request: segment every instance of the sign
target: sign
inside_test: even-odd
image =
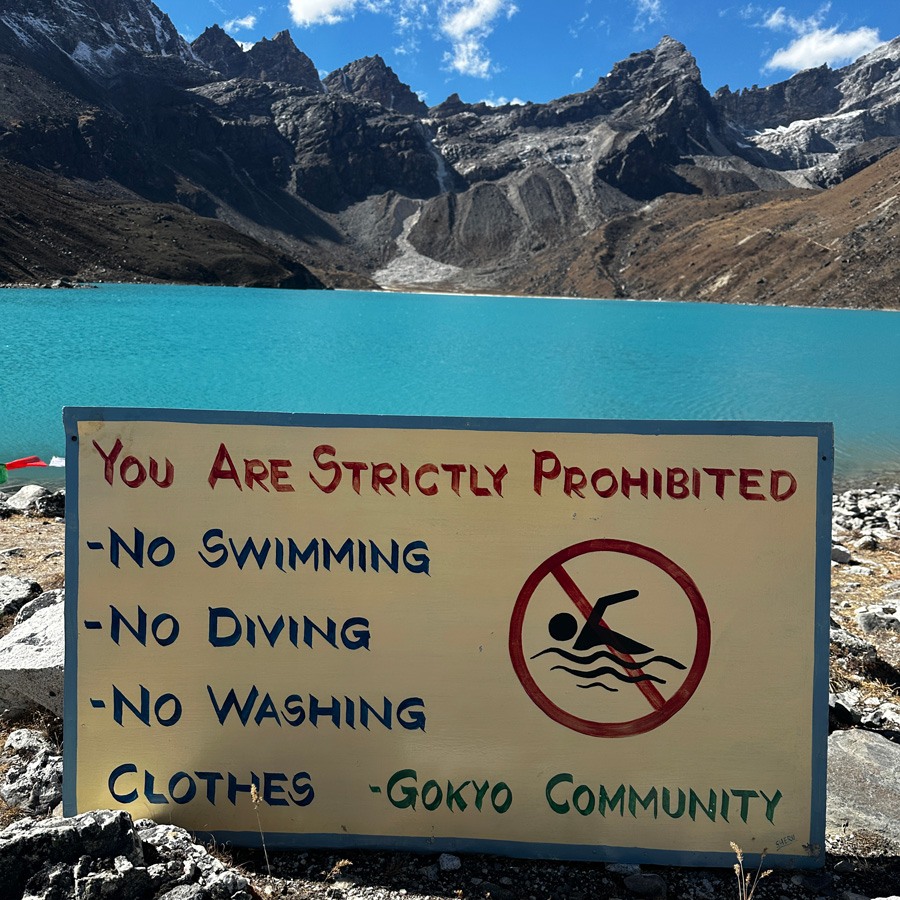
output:
[[[535,857],[730,866],[732,840],[750,855],[767,849],[767,865],[816,866],[824,859],[824,831],[832,426],[802,423],[471,420],[74,408],[65,410],[68,449],[65,812],[118,807],[235,843],[471,851]]]

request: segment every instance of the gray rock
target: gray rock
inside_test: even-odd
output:
[[[859,693],[857,689],[852,689],[842,692],[829,694],[829,711],[838,724],[849,725],[859,725],[862,720],[862,713],[856,708],[859,701]]]
[[[231,900],[237,894],[246,890],[249,886],[249,881],[243,876],[231,869],[227,869],[214,875],[206,881],[205,888],[213,900]]]
[[[5,897],[20,897],[29,883],[44,870],[48,869],[55,874],[42,880],[47,883],[41,889],[36,881],[34,894],[40,889],[45,897],[75,897],[74,891],[62,895],[50,893],[50,879],[61,885],[69,876],[65,873],[85,856],[92,859],[109,860],[123,857],[136,867],[144,864],[143,852],[130,816],[125,811],[95,811],[71,818],[32,820],[19,820],[0,832],[0,885],[4,885]]]
[[[113,869],[89,874],[75,880],[75,896],[81,900],[133,900],[145,900],[151,886],[150,877],[145,866],[137,867],[123,858],[116,858]]]
[[[183,829],[146,820],[134,823],[125,811],[98,811],[67,819],[21,820],[0,833],[0,898],[36,900],[134,900],[251,900],[255,895],[247,877],[213,857]],[[14,745],[24,747],[40,745],[42,739],[31,734],[15,733]],[[160,860],[147,865],[148,858]]]
[[[837,544],[833,544],[831,551],[831,560],[838,563],[845,564],[849,564],[852,560],[852,556],[849,550],[841,545]]]
[[[893,581],[883,585],[884,599],[888,601],[893,600],[900,600],[900,580],[896,581]]]
[[[188,885],[181,885],[159,896],[157,900],[208,900],[208,895],[206,891],[198,885],[192,884]]]
[[[611,874],[622,876],[627,876],[636,875],[641,873],[641,865],[625,863],[610,863],[606,865],[606,871]]]
[[[900,851],[900,818],[896,815],[900,806],[900,746],[875,733],[862,730],[837,731],[828,738],[828,780],[826,826],[828,834],[838,835],[859,829],[874,831]]]
[[[22,900],[62,900],[81,895],[76,893],[75,882],[71,867],[64,864],[56,864],[43,869],[38,872],[28,880]]]
[[[7,635],[0,639],[0,712],[12,718],[39,709],[61,718],[63,702],[64,630],[64,591],[57,591],[52,604],[36,611],[28,618],[15,626]]]
[[[866,714],[862,716],[861,723],[864,727],[896,731],[900,732],[900,705],[889,701],[885,701]]]
[[[11,508],[6,500],[0,500],[0,519],[7,519],[20,514],[18,510]]]
[[[47,591],[42,593],[22,606],[15,618],[14,624],[18,625],[29,619],[36,613],[51,606],[64,603],[64,599],[65,593],[63,589]]]
[[[192,885],[181,885],[159,896],[157,900],[208,900],[208,895],[206,891],[198,885],[190,884]]]
[[[206,848],[194,842],[192,835],[184,829],[170,825],[161,825],[149,819],[142,819],[134,823],[142,844],[152,846],[162,859],[177,859],[186,877],[179,880],[194,882],[204,889],[203,896],[215,900],[232,900],[233,895],[247,889],[249,884],[241,874],[229,868],[208,852]],[[226,892],[232,887],[231,893]]]
[[[885,603],[864,607],[857,611],[856,617],[857,623],[861,629],[867,633],[883,630],[890,630],[900,632],[900,617],[897,604]]]
[[[443,871],[455,871],[461,869],[461,861],[459,857],[455,855],[447,853],[442,853],[439,858],[438,864],[442,872]]]
[[[51,492],[36,499],[29,511],[30,515],[49,517],[64,517],[65,513],[65,489]]]
[[[639,897],[653,898],[653,900],[665,900],[667,893],[667,886],[665,881],[660,875],[647,873],[625,876],[624,883],[626,888],[632,893]]]
[[[0,576],[0,615],[8,615],[18,612],[24,604],[38,596],[41,592],[40,585],[28,579],[10,576]]]
[[[23,486],[7,501],[7,505],[11,508],[20,512],[26,512],[33,509],[38,500],[49,495],[50,491],[40,485],[32,484]]]
[[[47,815],[62,800],[62,757],[40,732],[30,729],[18,729],[10,734],[4,747],[4,752],[0,759],[0,766],[5,765],[6,770],[0,780],[0,798],[11,807],[17,807],[32,815]]]

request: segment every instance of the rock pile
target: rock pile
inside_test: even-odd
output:
[[[834,496],[832,511],[832,536],[837,541],[855,536],[853,547],[858,550],[876,550],[881,543],[897,539],[900,534],[900,485],[894,485],[891,489],[881,490],[875,488],[850,490]]]
[[[15,822],[0,833],[0,882],[5,890],[4,897],[34,900],[100,900],[105,897],[120,900],[253,900],[248,879],[213,856],[183,829],[143,819],[136,822],[125,811],[95,811],[71,818],[25,819]]]
[[[65,507],[65,490],[51,491],[39,485],[25,485],[13,495],[0,492],[0,519],[5,519],[17,514],[23,514],[31,516],[48,517],[63,516]]]

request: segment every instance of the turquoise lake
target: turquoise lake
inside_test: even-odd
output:
[[[0,462],[37,452],[45,459],[65,453],[61,411],[64,405],[135,406],[399,415],[565,418],[813,420],[835,422],[837,482],[896,479],[900,470],[900,312],[600,300],[482,297],[141,285],[106,285],[78,291],[1,290]],[[11,472],[10,485],[30,480],[62,485],[64,469]]]

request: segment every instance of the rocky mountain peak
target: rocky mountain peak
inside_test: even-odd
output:
[[[324,80],[327,91],[347,94],[365,99],[373,100],[390,110],[404,114],[422,117],[427,113],[427,107],[411,89],[408,85],[402,82],[381,56],[376,54],[355,61],[330,73]]]
[[[651,93],[663,85],[701,84],[701,74],[695,58],[682,43],[665,35],[654,48],[632,54],[626,59],[615,64],[609,75],[598,82],[596,89],[611,91],[626,91],[630,93],[644,94]]]
[[[191,48],[196,56],[208,65],[228,78],[237,77],[245,70],[245,64],[244,53],[239,44],[218,25],[214,24],[208,28],[191,43]]]
[[[271,40],[263,38],[252,46],[244,55],[245,63],[244,75],[264,81],[279,82],[302,88],[312,93],[322,93],[324,89],[315,66],[311,59],[297,48],[288,30],[282,30]]]
[[[739,153],[757,164],[794,171],[793,183],[825,185],[835,183],[866,166],[900,144],[900,37],[878,47],[848,66],[834,70],[825,65],[798,73],[787,80],[764,88],[754,87],[733,93],[726,87],[717,92],[713,102],[721,118],[731,123],[740,135]]]
[[[37,55],[64,53],[81,68],[91,73],[104,74],[114,71],[120,60],[129,54],[158,57],[173,57],[193,62],[193,53],[166,14],[151,0],[4,0],[0,12],[0,21],[27,52]]]
[[[900,92],[900,36],[878,47],[841,71],[843,75],[841,86],[843,97],[842,107],[846,110],[855,107],[872,105],[873,101],[881,104],[896,99]]]
[[[435,118],[447,117],[468,111],[472,108],[462,100],[458,93],[454,92],[448,96],[445,100],[435,106],[430,108],[429,114]]]

